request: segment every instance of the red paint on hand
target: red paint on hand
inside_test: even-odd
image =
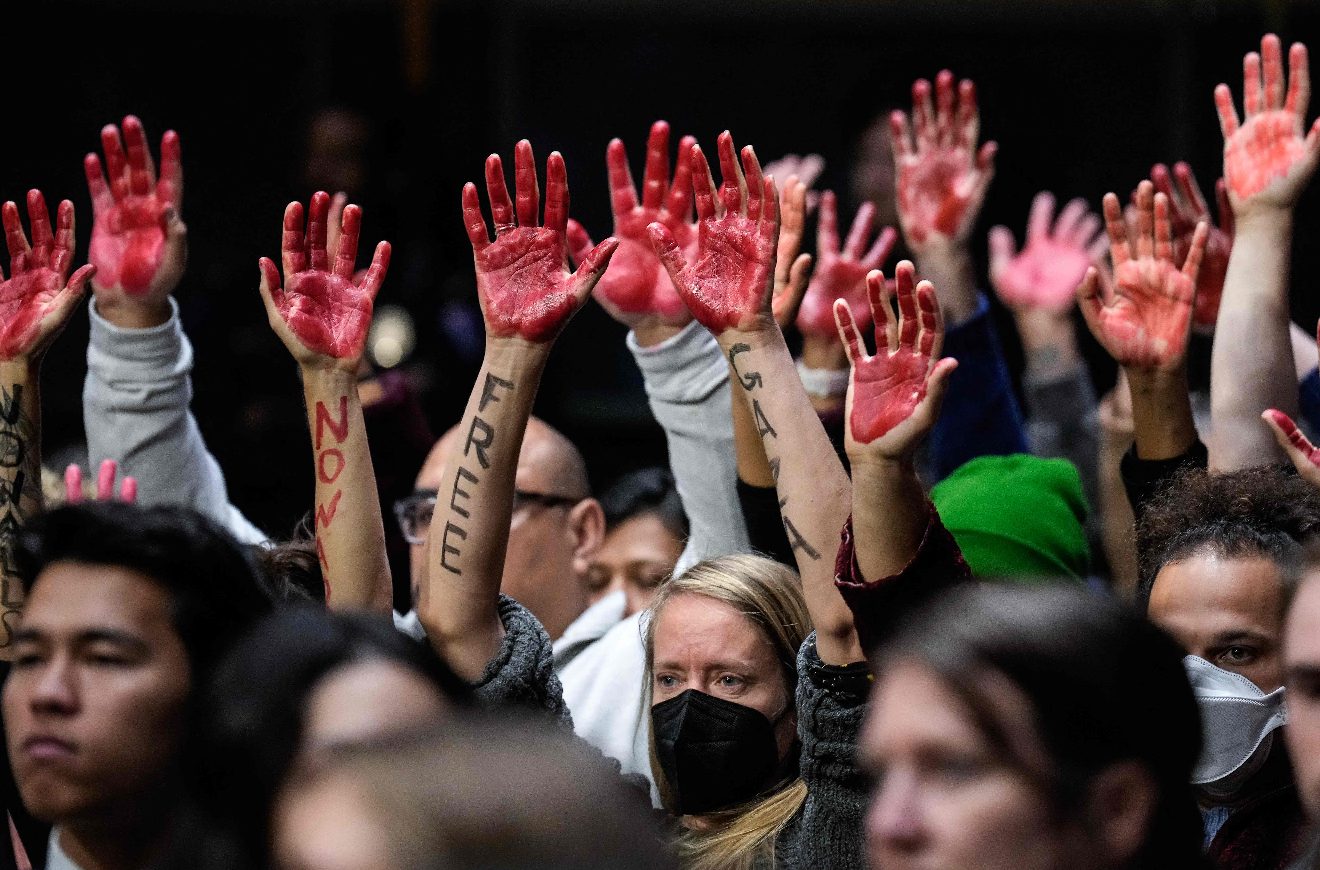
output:
[[[943,69],[936,78],[934,106],[930,83],[923,79],[914,82],[912,133],[906,115],[896,110],[890,117],[896,167],[899,218],[910,245],[920,246],[935,237],[964,241],[978,214],[993,173],[993,160],[997,145],[988,141],[977,151],[979,116],[973,82],[963,79],[955,96],[953,73]]]
[[[1094,335],[1121,366],[1164,371],[1182,365],[1186,351],[1193,296],[1208,232],[1206,224],[1198,225],[1181,271],[1175,264],[1167,197],[1154,193],[1152,182],[1144,181],[1138,188],[1135,251],[1132,247],[1117,196],[1107,193],[1103,205],[1115,270],[1113,298],[1101,300],[1098,272],[1092,267],[1077,290],[1082,311]]]
[[[1103,239],[1099,238],[1100,220],[1088,213],[1083,200],[1075,199],[1068,203],[1054,222],[1055,199],[1051,193],[1041,192],[1033,201],[1023,249],[1014,255],[1013,233],[1004,227],[993,228],[990,237],[991,278],[998,295],[1010,308],[1039,308],[1061,311],[1074,305],[1076,289],[1092,261],[1103,254]]]
[[[863,327],[871,321],[866,284],[866,273],[882,266],[896,242],[896,234],[892,228],[884,227],[865,254],[863,250],[871,233],[875,208],[869,203],[863,204],[856,214],[845,244],[841,247],[838,233],[836,197],[832,191],[824,191],[820,201],[817,250],[818,262],[799,309],[796,325],[804,335],[814,335],[832,339],[838,335],[832,308],[836,299],[844,299],[849,305],[854,321]]]
[[[141,296],[151,292],[166,263],[169,219],[181,208],[182,184],[179,138],[175,131],[166,131],[161,143],[161,172],[158,181],[142,124],[136,117],[130,115],[123,120],[123,142],[119,130],[112,123],[100,131],[109,181],[95,153],[86,155],[84,165],[92,200],[94,217],[88,260],[97,267],[97,287],[120,289],[129,296]],[[182,272],[182,263],[171,265],[170,271]],[[177,274],[167,280],[177,282]]]
[[[331,252],[327,245],[327,220],[331,197],[324,191],[315,193],[309,206],[306,233],[303,229],[303,206],[297,202],[290,203],[284,214],[282,247],[283,287],[274,263],[265,257],[260,262],[264,290],[292,337],[308,355],[355,361],[362,356],[371,319],[374,301],[388,268],[391,246],[383,241],[378,244],[370,267],[362,278],[355,278],[355,264],[362,214],[356,205],[345,206],[337,249]]]
[[[620,244],[592,294],[617,319],[629,324],[653,315],[666,323],[681,324],[690,319],[685,306],[653,248],[646,227],[655,221],[666,226],[681,248],[689,255],[695,248],[697,229],[691,218],[692,187],[689,154],[696,139],[684,136],[678,148],[679,160],[671,181],[669,171],[669,125],[659,120],[650,128],[641,203],[638,201],[623,142],[616,138],[609,143],[606,158],[614,222],[614,236]],[[574,257],[580,262],[594,246],[590,238],[577,222],[570,222],[568,237]]]
[[[474,252],[478,293],[490,337],[517,337],[539,344],[553,339],[575,313],[596,284],[619,243],[611,237],[582,255],[576,273],[567,271],[567,234],[569,195],[565,165],[559,152],[552,152],[547,162],[546,204],[543,223],[539,217],[539,189],[532,146],[524,139],[515,147],[516,214],[506,186],[501,159],[493,153],[486,161],[486,181],[496,239],[491,242],[475,185],[468,183],[463,190],[464,221]]]
[[[114,488],[118,467],[114,460],[104,459],[98,471],[95,501],[115,501]],[[64,478],[66,502],[72,504],[80,503],[84,498],[82,470],[77,464],[71,464],[66,467]],[[136,479],[130,476],[124,476],[120,483],[120,492],[118,500],[127,503],[136,502],[137,488]]]
[[[1224,138],[1224,172],[1229,192],[1241,207],[1253,200],[1279,206],[1293,206],[1310,179],[1320,155],[1320,122],[1315,123],[1307,135],[1305,120],[1310,87],[1307,51],[1302,43],[1294,43],[1289,53],[1290,80],[1285,94],[1281,43],[1275,34],[1267,34],[1262,40],[1260,53],[1250,52],[1244,57],[1244,103],[1245,117],[1240,126],[1230,90],[1223,83],[1216,87],[1214,96]]]
[[[1180,161],[1173,166],[1172,180],[1168,168],[1161,163],[1153,167],[1151,178],[1157,192],[1163,193],[1169,200],[1174,249],[1174,262],[1180,268],[1185,263],[1197,225],[1202,222],[1208,226],[1208,236],[1197,281],[1192,323],[1202,327],[1214,327],[1217,318],[1234,234],[1233,213],[1228,201],[1226,184],[1223,178],[1218,179],[1215,186],[1220,223],[1215,224],[1210,209],[1188,164]]]
[[[778,233],[778,199],[773,180],[764,177],[752,147],[743,148],[741,171],[731,135],[726,131],[718,138],[722,183],[717,199],[709,166],[699,146],[694,145],[690,154],[698,223],[696,256],[690,262],[667,227],[657,221],[648,227],[653,245],[692,315],[716,336],[728,329],[751,329],[774,320],[770,308]]]
[[[0,359],[8,360],[38,354],[72,312],[74,305],[83,294],[85,283],[95,270],[92,266],[83,266],[66,282],[74,248],[74,210],[71,201],[62,201],[58,209],[56,232],[52,234],[48,210],[40,190],[30,190],[26,199],[32,237],[30,246],[22,227],[17,204],[7,201],[0,210],[10,258],[10,273],[7,281],[0,272]]]
[[[868,299],[875,325],[877,352],[873,357],[867,354],[849,307],[843,299],[835,302],[834,311],[838,329],[852,366],[850,394],[850,435],[856,443],[869,444],[880,439],[911,418],[924,399],[938,358],[943,332],[939,307],[933,287],[926,280],[914,287],[914,269],[910,261],[901,261],[896,269],[896,289],[899,317],[895,324],[890,307],[890,294],[881,272],[873,271],[866,278]]]

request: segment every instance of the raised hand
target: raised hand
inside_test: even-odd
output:
[[[1076,293],[1083,314],[1094,336],[1121,366],[1141,370],[1168,371],[1180,368],[1184,363],[1196,282],[1209,230],[1205,224],[1198,224],[1181,271],[1175,264],[1167,197],[1155,193],[1151,182],[1143,180],[1137,192],[1135,241],[1128,240],[1128,229],[1116,194],[1106,194],[1103,207],[1114,268],[1114,285],[1111,299],[1100,298],[1098,270],[1089,268]]]
[[[114,494],[114,486],[118,467],[114,460],[107,459],[102,461],[98,474],[95,500],[100,501],[118,500],[127,503],[135,503],[137,495],[137,482],[135,478],[127,475],[121,479],[118,499]],[[66,502],[72,504],[80,503],[84,498],[83,476],[81,468],[75,464],[69,464],[66,469],[64,478]]]
[[[780,188],[780,231],[777,245],[774,281],[771,304],[774,318],[781,330],[786,329],[793,321],[803,300],[811,273],[812,255],[800,252],[805,229],[805,218],[808,210],[809,184],[794,174],[789,174]]]
[[[1224,139],[1224,171],[1229,199],[1238,218],[1254,208],[1291,208],[1313,176],[1320,154],[1320,119],[1307,130],[1306,119],[1310,94],[1309,68],[1306,46],[1294,42],[1289,53],[1290,79],[1285,93],[1281,43],[1274,33],[1263,36],[1260,53],[1250,52],[1244,58],[1244,118],[1240,123],[1228,85],[1220,83],[1213,92]]]
[[[474,253],[478,293],[489,338],[516,339],[538,344],[551,342],[596,286],[619,244],[612,236],[583,254],[576,272],[567,270],[567,233],[569,194],[564,161],[557,151],[550,154],[546,167],[547,177],[544,222],[539,219],[540,193],[531,143],[522,139],[515,148],[516,211],[507,191],[501,159],[495,153],[486,158],[486,185],[495,232],[494,242],[490,239],[475,184],[467,183],[462,194],[464,221]]]
[[[651,317],[667,325],[682,326],[692,319],[651,245],[646,226],[655,221],[667,227],[681,248],[691,253],[695,245],[696,227],[690,218],[692,194],[689,154],[696,141],[694,137],[683,137],[678,148],[679,159],[671,181],[669,169],[669,124],[657,120],[649,133],[641,201],[639,205],[623,142],[616,138],[609,143],[606,158],[614,221],[614,235],[619,245],[593,292],[594,298],[617,320],[631,327]],[[568,226],[568,241],[575,260],[580,264],[595,245],[583,227],[570,219]]]
[[[742,149],[740,169],[731,134],[726,130],[717,140],[723,185],[717,193],[707,160],[697,144],[691,149],[692,170],[698,226],[698,243],[694,259],[689,261],[669,229],[657,221],[648,227],[656,251],[692,315],[717,337],[727,330],[752,331],[776,327],[771,308],[779,227],[778,195],[773,180],[764,177],[751,145]]]
[[[763,168],[764,175],[775,179],[782,189],[790,177],[796,177],[806,188],[805,206],[806,214],[814,211],[818,205],[819,197],[812,188],[825,168],[826,162],[822,156],[815,153],[805,155],[787,154],[766,164]],[[782,211],[783,197],[781,191],[781,221],[783,218]]]
[[[105,158],[105,173],[95,152],[86,155],[84,165],[93,207],[93,223],[89,253],[90,263],[98,268],[92,286],[101,307],[125,303],[139,304],[160,303],[178,286],[186,264],[186,229],[180,218],[183,184],[179,138],[175,131],[167,131],[161,139],[161,168],[157,179],[143,125],[131,114],[123,119],[122,132],[112,124],[102,128],[101,137]]]
[[[1015,254],[1015,241],[1011,230],[1003,226],[994,226],[989,235],[990,275],[995,291],[1006,306],[1016,309],[1042,309],[1061,312],[1070,309],[1075,301],[1076,288],[1086,274],[1088,266],[1104,257],[1105,245],[1099,218],[1087,211],[1084,200],[1072,199],[1054,220],[1055,198],[1050,192],[1041,192],[1033,199],[1023,249]]]
[[[1289,457],[1301,477],[1316,487],[1320,487],[1320,452],[1287,414],[1272,408],[1263,412],[1262,418],[1269,426],[1279,444]]]
[[[356,371],[363,352],[372,315],[373,303],[387,271],[391,250],[389,242],[378,243],[371,265],[360,281],[355,281],[354,272],[361,222],[361,209],[354,204],[344,207],[337,248],[332,252],[327,244],[327,221],[332,199],[323,190],[312,195],[304,232],[304,209],[300,202],[291,202],[285,209],[281,252],[284,282],[281,287],[279,271],[269,258],[260,258],[261,293],[271,325],[300,365]]]
[[[892,250],[897,238],[896,232],[890,227],[883,228],[868,249],[863,251],[872,232],[875,208],[871,203],[862,204],[855,216],[846,241],[841,248],[838,230],[836,197],[832,191],[825,191],[821,197],[817,238],[817,263],[797,318],[797,327],[803,334],[834,338],[837,334],[833,313],[834,300],[843,298],[849,306],[854,320],[863,326],[870,322],[871,314],[867,302],[866,276],[868,272],[881,266]]]
[[[10,273],[7,280],[0,271],[0,361],[37,360],[65,325],[85,291],[86,281],[97,272],[93,265],[85,265],[68,277],[75,247],[74,208],[69,200],[62,201],[58,207],[56,231],[52,234],[48,210],[42,193],[35,189],[28,192],[27,207],[32,236],[30,246],[21,224],[18,207],[13,201],[5,202],[0,210],[10,258]]]
[[[896,268],[897,323],[890,308],[890,295],[882,273],[874,270],[865,277],[875,332],[877,353],[868,356],[847,302],[837,299],[833,308],[839,335],[845,346],[852,369],[848,393],[846,444],[854,462],[868,458],[910,461],[918,445],[935,422],[948,378],[958,363],[952,359],[939,360],[943,337],[943,324],[934,289],[928,280],[914,286],[915,270],[911,261],[901,261]]]
[[[942,70],[936,78],[934,105],[929,81],[921,79],[913,84],[913,113],[911,133],[907,117],[900,110],[891,113],[891,128],[897,178],[897,202],[900,221],[908,246],[915,251],[938,238],[965,242],[973,226],[994,173],[995,142],[985,142],[978,151],[979,117],[973,82],[963,79],[955,96],[953,72]]]
[[[1222,295],[1234,233],[1234,217],[1228,199],[1226,182],[1223,178],[1217,180],[1215,186],[1219,217],[1217,226],[1188,163],[1178,162],[1173,166],[1172,181],[1168,167],[1159,163],[1152,168],[1151,179],[1156,191],[1165,195],[1169,200],[1175,262],[1180,268],[1186,260],[1197,225],[1203,223],[1208,227],[1208,236],[1197,282],[1193,319],[1194,326],[1214,328]]]

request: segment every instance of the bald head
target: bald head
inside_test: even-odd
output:
[[[533,416],[528,422],[519,454],[516,484],[520,489],[577,499],[590,497],[590,486],[584,459],[575,445],[560,432],[539,418]],[[437,490],[444,475],[446,458],[455,441],[461,434],[457,425],[445,432],[430,451],[418,475],[415,486],[419,490]]]

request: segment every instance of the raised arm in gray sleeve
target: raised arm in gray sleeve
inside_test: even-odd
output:
[[[138,330],[116,327],[98,315],[94,300],[90,305],[91,334],[88,349],[88,371],[83,394],[84,423],[89,456],[93,469],[105,458],[116,460],[122,473],[138,478],[138,502],[144,505],[186,505],[218,521],[243,543],[261,543],[268,538],[229,503],[223,472],[206,446],[190,410],[193,351],[179,323],[177,304],[171,299],[172,314],[166,324]]]
[[[731,399],[727,364],[714,337],[695,321],[672,338],[649,348],[641,348],[631,332],[626,341],[641,371],[652,412],[666,433],[671,469],[690,524],[690,538],[675,571],[680,572],[698,561],[750,549],[736,491],[737,474],[731,415]]]

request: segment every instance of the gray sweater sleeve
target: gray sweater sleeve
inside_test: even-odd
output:
[[[840,668],[824,665],[818,656],[814,631],[798,652],[799,681],[796,694],[799,736],[801,741],[800,775],[808,790],[801,812],[781,833],[776,844],[776,868],[863,867],[862,826],[869,786],[856,761],[856,747],[868,697],[869,679],[863,663]]]
[[[473,684],[475,695],[482,704],[494,707],[513,707],[545,713],[560,725],[572,731],[572,719],[563,698],[562,685],[554,670],[552,643],[547,633],[532,613],[512,598],[501,594],[498,607],[505,634],[500,650],[488,663],[480,679]]]
[[[694,321],[678,334],[654,347],[642,348],[630,332],[626,341],[641,371],[653,415],[665,431],[672,473],[690,524],[690,537],[675,570],[677,574],[701,560],[749,550],[749,542],[736,491],[737,475],[732,426],[731,399],[727,365],[714,336]]]
[[[179,322],[177,304],[171,299],[172,316],[165,324],[145,329],[118,328],[98,315],[94,300],[90,305],[91,330],[87,356],[88,369],[83,396],[84,424],[90,462],[94,470],[107,457],[119,463],[121,473],[137,478],[139,504],[189,506],[219,522],[244,543],[263,543],[268,537],[255,527],[229,502],[224,477],[214,457],[208,451],[189,406],[192,397],[191,372],[194,354]]]

